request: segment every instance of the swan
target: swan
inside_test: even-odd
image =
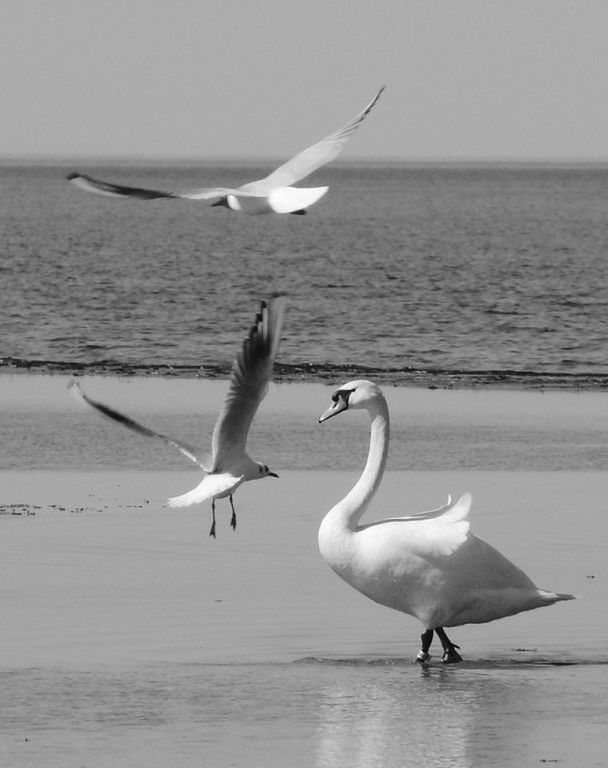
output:
[[[368,459],[359,480],[347,495],[326,514],[319,528],[318,541],[321,556],[339,576],[364,595],[378,603],[418,618],[426,629],[421,636],[422,646],[415,660],[425,665],[430,659],[429,649],[435,632],[443,647],[442,663],[456,663],[462,660],[457,647],[448,637],[443,628],[472,623],[483,623],[564,600],[573,599],[573,595],[550,592],[537,588],[528,576],[493,547],[471,533],[468,518],[472,495],[466,493],[457,501],[430,512],[360,524],[360,520],[378,488],[382,479],[389,447],[389,415],[386,401],[380,388],[368,380],[353,380],[342,385],[332,396],[332,404],[319,418],[319,423],[347,410],[366,409],[372,421]]]
[[[212,187],[179,192],[168,192],[128,186],[101,181],[90,176],[72,172],[66,178],[76,186],[86,191],[113,197],[134,197],[142,199],[173,198],[212,201],[212,206],[222,206],[234,211],[252,215],[270,213],[305,214],[307,209],[320,200],[330,187],[302,188],[292,186],[339,155],[348,139],[373,108],[384,89],[384,85],[369,104],[354,118],[345,125],[315,144],[298,153],[263,179],[247,183],[237,188]]]
[[[216,537],[215,501],[228,496],[232,512],[231,527],[236,529],[236,514],[233,501],[233,493],[243,482],[279,476],[265,464],[253,460],[245,450],[249,429],[259,405],[266,394],[281,336],[286,301],[285,296],[276,296],[268,302],[263,300],[251,330],[233,364],[228,392],[213,431],[211,453],[203,453],[186,443],[156,432],[111,408],[88,397],[74,378],[67,386],[74,397],[108,417],[145,436],[159,438],[199,465],[206,474],[202,481],[191,491],[168,500],[170,507],[183,507],[212,499],[212,523],[209,536]]]

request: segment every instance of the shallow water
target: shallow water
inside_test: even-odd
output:
[[[473,663],[457,668],[419,668],[410,663],[392,662],[370,663],[361,658],[347,664],[309,660],[300,663],[223,665],[171,664],[88,671],[35,668],[0,673],[4,765],[58,768],[74,765],[99,766],[263,766],[315,768],[426,766],[460,768],[520,766],[548,763],[585,768],[605,765],[606,743],[605,701],[608,694],[608,667]]]
[[[191,485],[191,472],[4,472],[0,476],[5,503],[0,518],[0,591],[2,610],[0,677],[0,751],[11,768],[85,766],[309,766],[321,768],[424,765],[475,767],[534,765],[547,761],[580,768],[605,765],[608,685],[605,503],[608,487],[604,472],[555,472],[387,473],[374,508],[379,515],[405,492],[404,513],[470,487],[473,492],[473,529],[524,568],[541,586],[577,593],[577,600],[486,624],[451,629],[450,637],[461,646],[464,664],[448,668],[441,666],[437,647],[428,670],[413,664],[421,628],[415,620],[371,603],[335,577],[319,558],[314,534],[324,510],[345,493],[356,472],[285,472],[272,495],[262,482],[243,488],[237,499],[238,527],[233,534],[223,505],[218,514],[218,540],[208,539],[209,510],[176,511],[160,507],[163,497]]]
[[[608,463],[608,395],[603,392],[540,392],[485,390],[434,390],[415,388],[385,387],[391,414],[391,446],[388,464],[389,469],[446,470],[450,469],[533,470],[604,470]],[[0,469],[38,468],[79,469],[119,467],[137,469],[191,469],[190,461],[161,442],[144,438],[103,418],[69,396],[67,375],[0,375]],[[335,379],[329,384],[272,384],[251,429],[249,444],[251,454],[279,471],[295,469],[357,469],[363,465],[367,449],[366,415],[360,413],[319,425],[318,416],[329,404],[332,391],[347,379]],[[227,390],[227,382],[185,379],[85,376],[80,379],[87,394],[133,417],[153,429],[197,445],[207,445]]]
[[[167,471],[165,451],[147,453],[147,442],[87,411],[65,394],[66,377],[0,377],[4,468],[0,473],[0,762],[14,768],[96,766],[240,766],[336,768],[343,766],[505,768],[552,763],[579,768],[604,767],[607,749],[608,656],[604,642],[608,631],[606,500],[605,445],[604,394],[387,390],[394,423],[394,470],[387,472],[367,518],[425,510],[465,491],[473,492],[473,532],[495,545],[543,587],[576,594],[576,600],[486,624],[454,628],[448,634],[462,648],[462,665],[442,667],[436,646],[428,669],[414,665],[421,627],[415,620],[374,604],[340,581],[319,558],[315,534],[322,516],[354,483],[364,457],[367,429],[364,421],[315,423],[330,390],[319,385],[285,385],[271,389],[254,438],[280,465],[280,479],[248,484],[237,493],[238,530],[230,531],[226,504],[218,504],[218,539],[209,539],[210,509],[169,510],[164,499],[198,483],[198,471]],[[226,382],[92,379],[91,392],[158,426],[185,426],[192,413],[201,413],[195,432],[215,416]],[[289,438],[277,446],[275,426],[283,426]],[[414,465],[426,471],[402,471]]]

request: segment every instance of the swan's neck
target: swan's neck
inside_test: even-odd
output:
[[[344,499],[340,502],[328,513],[327,518],[333,518],[333,522],[338,524],[342,529],[356,530],[358,523],[374,495],[381,481],[385,466],[388,453],[390,428],[388,410],[385,399],[381,397],[373,402],[368,409],[371,421],[370,443],[367,460],[363,471],[358,481]]]

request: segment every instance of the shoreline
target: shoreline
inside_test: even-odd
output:
[[[479,388],[533,391],[608,391],[608,373],[584,371],[579,372],[519,371],[505,369],[471,370],[405,367],[401,368],[378,368],[361,365],[337,365],[326,363],[275,364],[274,383],[327,383],[348,378],[369,378],[384,386],[435,389],[475,389]],[[232,363],[212,363],[199,365],[128,363],[110,360],[94,362],[71,362],[48,360],[33,360],[5,357],[0,359],[0,376],[19,374],[128,377],[179,379],[223,380],[230,377]]]

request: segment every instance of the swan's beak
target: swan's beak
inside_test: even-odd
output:
[[[318,420],[320,424],[321,423],[330,418],[347,409],[348,405],[347,401],[344,398],[340,397],[332,404],[332,406],[323,413],[321,415]]]

